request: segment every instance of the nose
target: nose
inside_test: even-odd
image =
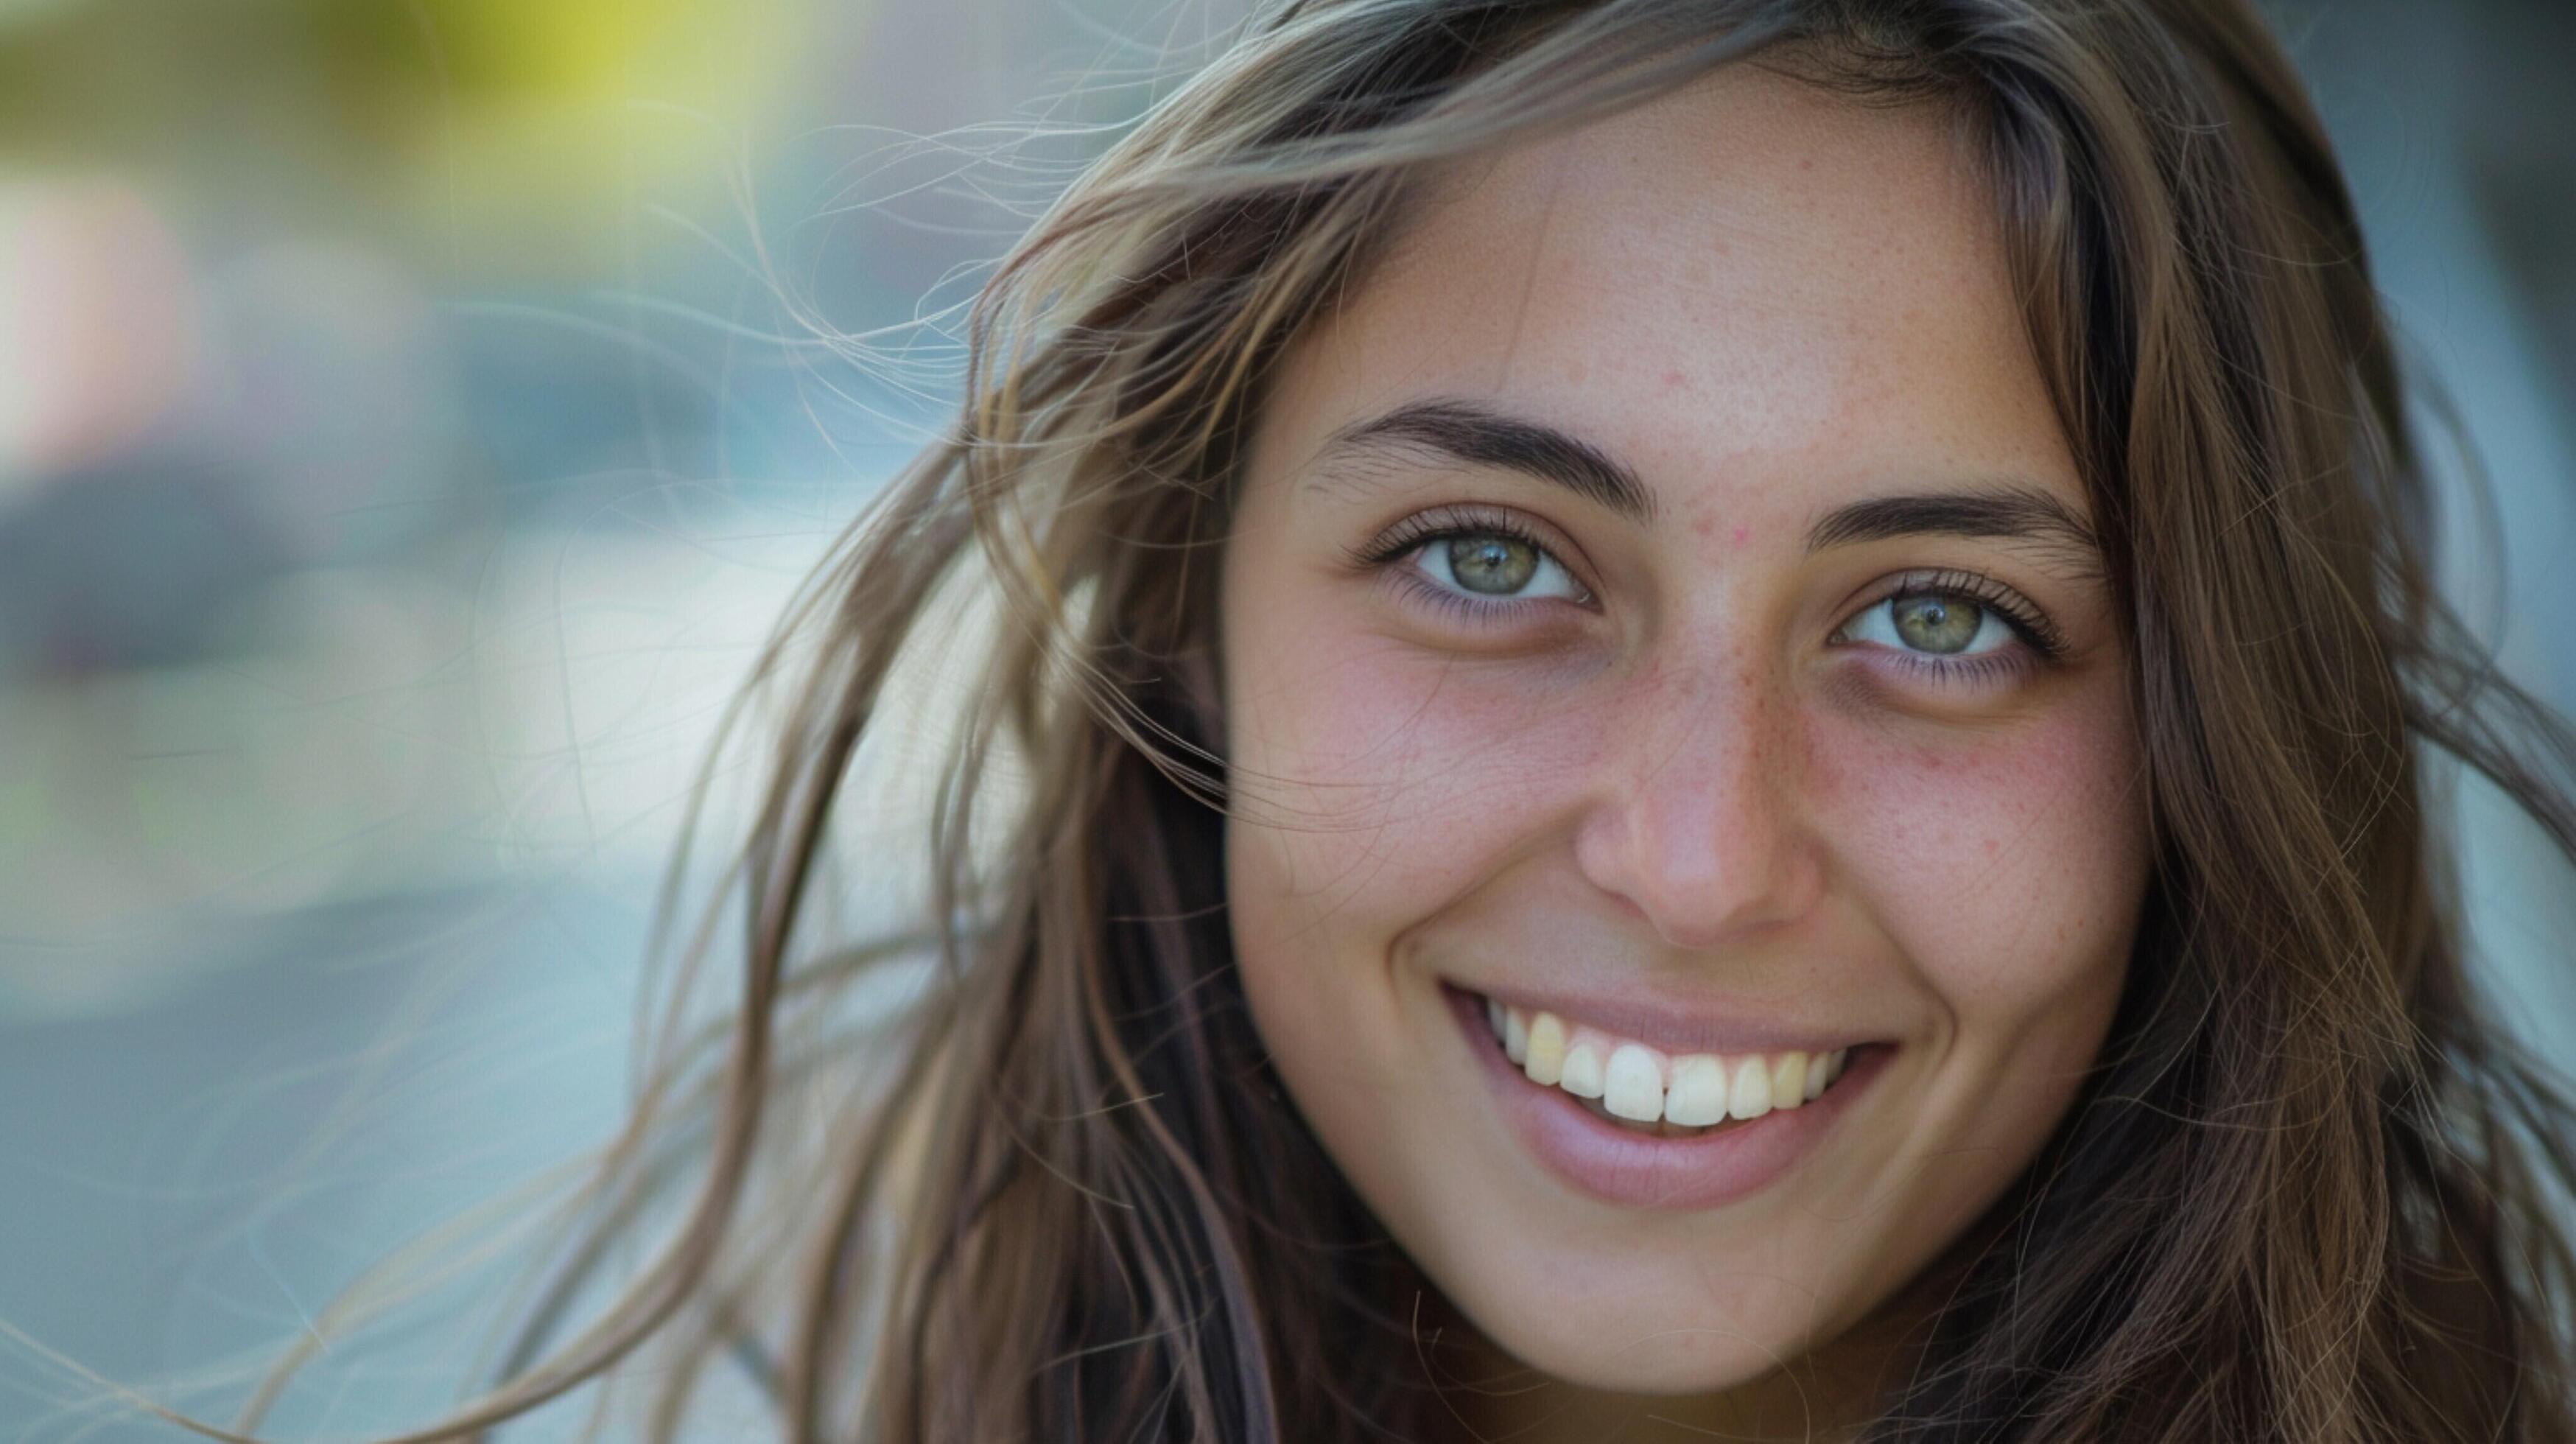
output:
[[[1611,738],[1576,838],[1576,863],[1590,882],[1630,904],[1676,949],[1708,949],[1793,922],[1813,909],[1824,890],[1825,862],[1802,810],[1805,752],[1792,706],[1776,682],[1753,670],[1708,670],[1683,681],[1648,679],[1626,690],[1604,714]]]

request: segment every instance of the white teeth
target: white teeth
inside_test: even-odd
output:
[[[1638,1044],[1622,1044],[1611,1053],[1606,1069],[1602,1103],[1609,1113],[1629,1120],[1649,1123],[1657,1121],[1664,1115],[1665,1097],[1661,1071],[1654,1055]]]
[[[1777,1109],[1793,1109],[1820,1096],[1848,1067],[1850,1049],[1727,1057],[1711,1054],[1667,1056],[1645,1045],[1607,1036],[1586,1026],[1578,1033],[1552,1012],[1531,1013],[1487,999],[1486,1017],[1508,1057],[1535,1085],[1559,1087],[1577,1097],[1600,1103],[1595,1111],[1637,1124],[1703,1128],[1733,1120],[1751,1120]]]
[[[1722,1062],[1714,1056],[1702,1054],[1681,1056],[1673,1061],[1671,1083],[1664,1107],[1665,1121],[1681,1125],[1700,1126],[1718,1123],[1725,1118],[1728,1099],[1728,1083]]]
[[[1789,1109],[1801,1106],[1805,1099],[1805,1079],[1809,1068],[1807,1055],[1799,1051],[1784,1054],[1772,1063],[1770,1074],[1770,1095],[1775,1109]]]
[[[1568,1047],[1564,1056],[1559,1086],[1567,1092],[1583,1098],[1601,1098],[1605,1090],[1602,1059],[1598,1051],[1589,1043],[1577,1043]]]
[[[1531,1082],[1545,1086],[1556,1086],[1562,1079],[1566,1048],[1565,1030],[1561,1020],[1551,1013],[1540,1012],[1530,1021],[1523,1063],[1525,1074]]]
[[[1769,1071],[1759,1056],[1748,1056],[1737,1064],[1731,1083],[1728,1116],[1735,1119],[1751,1119],[1767,1113],[1772,1107]]]

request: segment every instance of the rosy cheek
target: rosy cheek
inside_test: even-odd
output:
[[[1306,627],[1248,627],[1242,640],[1258,663],[1237,670],[1233,716],[1245,720],[1235,739],[1237,791],[1252,816],[1279,822],[1259,840],[1291,874],[1280,889],[1337,916],[1338,927],[1401,926],[1471,885],[1496,852],[1521,841],[1550,804],[1550,780],[1570,783],[1587,773],[1600,745],[1598,723],[1574,688],[1552,686],[1513,663],[1440,656],[1416,644],[1320,623]]]
[[[2145,826],[2137,748],[2116,691],[2106,686],[2063,698],[2039,715],[1990,728],[1907,735],[1881,721],[1838,715],[1810,729],[1807,779],[1812,816],[1876,920],[1956,1011],[2024,1015],[2102,981],[2121,962],[2145,868]]]

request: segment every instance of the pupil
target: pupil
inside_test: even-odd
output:
[[[1510,538],[1488,535],[1453,538],[1448,545],[1448,558],[1452,574],[1460,584],[1473,591],[1494,594],[1511,594],[1526,585],[1535,571],[1537,554],[1534,547]]]
[[[1964,649],[1974,638],[1983,620],[1983,609],[1971,602],[1956,597],[1920,596],[1897,600],[1893,608],[1893,620],[1900,638],[1917,649],[1938,654],[1954,654]]]

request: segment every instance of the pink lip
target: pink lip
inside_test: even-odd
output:
[[[1442,990],[1472,1055],[1486,1074],[1507,1124],[1548,1170],[1576,1190],[1606,1202],[1636,1208],[1691,1210],[1714,1208],[1759,1192],[1806,1157],[1882,1068],[1893,1049],[1875,1046],[1856,1047],[1842,1076],[1816,1100],[1716,1131],[1691,1137],[1667,1138],[1644,1135],[1598,1117],[1561,1089],[1533,1084],[1509,1061],[1491,1031],[1482,997],[1443,983]]]

